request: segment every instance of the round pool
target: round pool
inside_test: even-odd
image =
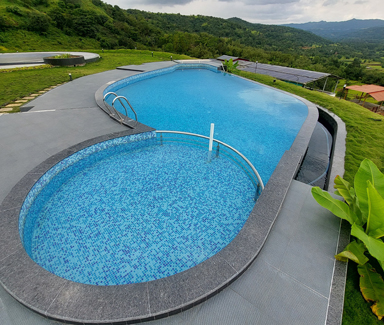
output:
[[[160,145],[154,132],[114,139],[91,146],[68,157],[50,169],[35,185],[27,197],[21,210],[19,222],[20,235],[27,253],[34,261],[47,270],[63,278],[80,283],[99,285],[116,285],[145,282],[170,276],[193,267],[214,255],[230,243],[242,228],[254,205],[255,189],[251,180],[234,161],[222,155],[208,159],[208,149],[179,143],[165,143]]]

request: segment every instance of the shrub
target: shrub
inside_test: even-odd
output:
[[[17,6],[7,6],[6,9],[6,11],[14,14],[19,16],[23,16],[23,11]]]
[[[30,16],[30,21],[28,27],[28,28],[30,31],[34,31],[40,34],[47,31],[50,25],[50,20],[47,15],[41,14],[34,14]]]

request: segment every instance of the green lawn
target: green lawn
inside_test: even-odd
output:
[[[238,75],[254,80],[285,91],[293,93],[328,109],[339,116],[346,123],[347,133],[347,141],[344,177],[351,182],[363,158],[369,158],[378,166],[380,170],[384,172],[384,118],[356,104],[335,98],[315,91],[311,91],[282,81],[273,82],[273,78],[246,72],[236,71]],[[118,66],[132,64],[140,64],[146,62],[168,60],[171,54],[175,60],[189,57],[169,53],[155,52],[153,57],[150,51],[121,50],[101,52],[97,51],[91,51],[99,53],[103,58],[99,61],[82,67],[60,68],[50,68],[34,70],[23,70],[8,72],[0,72],[0,89],[4,90],[0,94],[0,106],[50,86],[68,81],[68,72],[75,78],[116,68]],[[348,273],[343,321],[343,325],[360,325],[381,324],[370,311],[369,304],[365,302],[360,293],[358,285],[358,277],[355,264],[350,263]],[[377,122],[373,119],[382,119]]]
[[[101,58],[98,62],[90,63],[82,67],[56,67],[40,69],[28,69],[30,70],[19,69],[2,71],[0,68],[0,89],[3,89],[0,93],[0,108],[11,102],[48,87],[54,85],[69,81],[69,73],[71,73],[73,79],[92,74],[114,69],[119,66],[134,64],[139,64],[149,62],[170,60],[171,54],[174,59],[185,59],[189,58],[188,56],[162,52],[153,52],[153,58],[151,51],[129,50],[110,50],[102,52],[99,50],[90,50],[91,52],[100,54]],[[16,108],[14,112],[19,111]]]

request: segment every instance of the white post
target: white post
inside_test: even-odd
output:
[[[209,151],[212,151],[213,144],[214,128],[214,123],[211,123],[210,131],[209,146]]]
[[[213,145],[214,126],[214,123],[211,123],[210,131],[209,144],[208,161],[209,162],[211,162],[212,149]]]

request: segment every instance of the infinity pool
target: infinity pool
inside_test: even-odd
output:
[[[291,96],[233,75],[209,69],[177,69],[170,73],[155,75],[146,79],[145,74],[136,76],[134,80],[128,77],[125,88],[123,81],[116,85],[111,85],[105,92],[114,91],[119,95],[127,97],[136,111],[140,122],[160,130],[174,130],[209,135],[210,124],[215,123],[215,132],[214,137],[232,146],[244,154],[256,168],[265,185],[269,179],[285,151],[289,149],[308,114],[308,108],[303,102]],[[110,95],[109,102],[114,99]],[[123,108],[116,106],[123,112]]]

